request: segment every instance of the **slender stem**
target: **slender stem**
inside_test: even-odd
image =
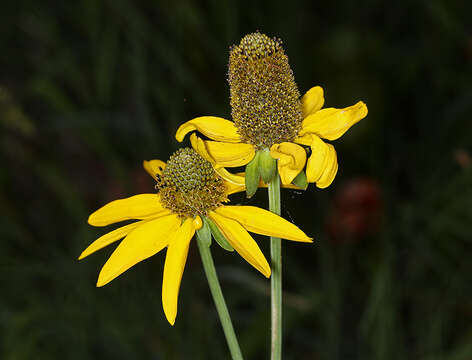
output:
[[[272,264],[271,285],[271,360],[281,360],[282,356],[282,267],[281,244],[281,239],[276,237],[271,237],[270,246],[271,244],[271,260]],[[280,216],[281,211],[280,190],[280,179],[278,173],[268,185],[269,207],[270,210]]]
[[[218,279],[215,268],[211,252],[210,247],[203,242],[199,237],[196,238],[205,272],[214,301],[224,332],[229,349],[233,360],[243,360],[241,352],[234,330]],[[210,232],[208,236],[212,236]]]

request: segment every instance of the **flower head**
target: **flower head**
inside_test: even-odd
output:
[[[246,166],[257,171],[246,171],[246,174],[255,174],[246,178],[247,190],[254,188],[253,184],[259,184],[259,176],[267,183],[276,172],[271,169],[277,167],[283,185],[294,184],[302,188],[306,188],[307,183],[315,183],[318,188],[325,188],[331,184],[338,170],[337,156],[334,147],[321,139],[332,141],[339,138],[351,127],[367,115],[367,106],[361,101],[344,109],[330,108],[322,108],[324,104],[324,93],[320,86],[313,87],[301,98],[280,40],[256,32],[245,36],[237,46],[233,46],[230,53],[229,70],[229,81],[233,121],[211,116],[198,117],[181,125],[176,134],[177,141],[182,141],[187,133],[197,130],[211,140],[202,140],[211,161],[216,168]]]
[[[258,149],[270,148],[274,144],[289,141],[293,141],[301,128],[302,118],[302,106],[300,100],[300,94],[296,85],[293,74],[282,46],[281,40],[274,38],[272,39],[263,34],[258,32],[245,36],[237,46],[233,46],[230,52],[229,69],[229,77],[232,117],[242,142],[254,145]]]
[[[223,180],[213,169],[212,165],[204,159],[195,151],[189,148],[181,148],[170,157],[166,167],[164,169],[161,176],[157,177],[157,183],[156,187],[160,195],[160,201],[164,206],[182,217],[206,216],[208,212],[215,209],[223,202],[227,200],[227,189]]]
[[[136,264],[167,248],[162,287],[162,300],[164,312],[170,324],[174,324],[177,312],[178,294],[191,239],[202,227],[207,222],[215,238],[223,239],[223,247],[229,250],[235,250],[248,262],[268,278],[271,272],[270,267],[260,249],[248,231],[269,236],[276,236],[290,240],[308,242],[313,241],[293,224],[270,212],[253,206],[226,206],[227,196],[238,191],[244,191],[244,176],[226,174],[230,181],[223,179],[219,173],[225,174],[225,169],[215,171],[210,162],[190,148],[183,148],[174,153],[166,164],[159,160],[143,161],[144,168],[156,180],[158,193],[142,194],[110,202],[90,215],[88,222],[94,226],[103,226],[127,220],[138,220],[103,235],[83,251],[79,260],[119,240],[123,239],[102,268],[98,277],[97,286],[105,285]]]

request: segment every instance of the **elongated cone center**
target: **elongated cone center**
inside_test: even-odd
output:
[[[237,46],[233,46],[230,52],[229,73],[230,94],[233,119],[243,142],[255,145],[258,149],[269,148],[274,144],[294,140],[301,127],[302,117],[302,109],[299,92],[294,79],[293,73],[288,62],[288,58],[284,52],[281,41],[275,38],[270,38],[263,34],[257,32],[245,36]]]
[[[162,174],[158,179],[156,187],[159,192],[162,204],[175,213],[183,217],[207,216],[208,211],[215,209],[226,199],[226,192],[224,181],[214,170],[210,162],[204,159],[194,150],[190,148],[181,148],[170,157]]]

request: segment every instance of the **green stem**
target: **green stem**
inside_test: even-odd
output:
[[[204,269],[215,304],[223,329],[230,352],[233,360],[243,360],[241,352],[234,330],[218,279],[215,268],[210,248],[200,237],[197,237],[197,242],[199,249]],[[212,236],[210,232],[208,236]]]
[[[276,237],[271,237],[270,245],[271,247],[271,261],[272,265],[271,284],[271,360],[281,360],[282,356],[282,267],[281,244],[281,239]],[[280,179],[278,174],[268,183],[269,209],[275,214],[280,215],[281,211],[280,188]]]

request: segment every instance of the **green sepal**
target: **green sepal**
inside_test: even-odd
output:
[[[210,227],[206,218],[202,218],[203,223],[202,227],[198,230],[196,231],[197,239],[197,240],[205,245],[205,246],[210,247],[211,245],[211,231]]]
[[[254,158],[246,166],[245,172],[245,176],[246,192],[247,198],[251,198],[255,193],[258,189],[260,176],[259,168],[259,164],[260,152],[256,151]]]
[[[307,178],[305,172],[302,170],[294,179],[292,182],[292,183],[303,190],[306,190],[308,186]]]
[[[234,249],[221,232],[214,222],[209,218],[205,218],[205,221],[208,225],[210,230],[213,237],[220,246],[224,249],[231,252],[235,250]]]
[[[275,176],[277,172],[277,164],[276,159],[272,158],[270,154],[270,149],[266,148],[257,152],[261,153],[260,154],[259,159],[259,167],[260,175],[264,182],[268,184]]]

